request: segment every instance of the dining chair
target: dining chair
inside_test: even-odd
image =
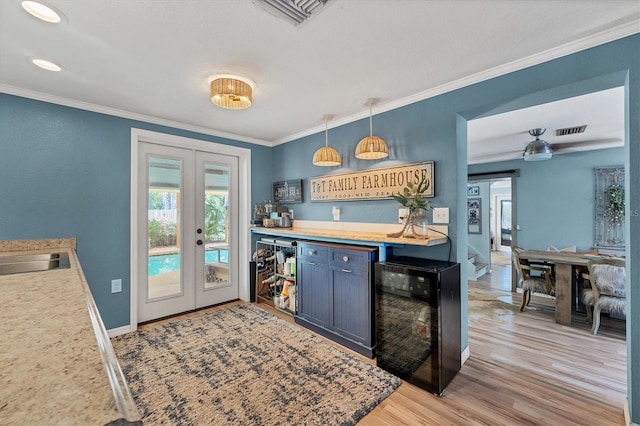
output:
[[[520,311],[524,311],[525,307],[529,304],[532,292],[554,295],[554,285],[551,267],[548,265],[536,264],[525,259],[520,259],[520,253],[524,251],[521,247],[512,247],[512,256],[513,262],[519,274],[519,282],[523,290],[522,301]],[[540,272],[539,276],[531,272]]]
[[[626,284],[625,263],[625,259],[617,259],[608,258],[604,259],[596,259],[589,261],[588,266],[589,274],[583,274],[583,278],[588,279],[592,287],[583,291],[582,295],[582,299],[587,309],[587,320],[592,322],[591,334],[596,335],[599,328],[601,311],[612,313],[621,313],[626,314]]]

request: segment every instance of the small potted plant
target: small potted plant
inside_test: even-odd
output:
[[[396,238],[401,236],[417,238],[428,238],[426,230],[422,232],[416,231],[416,226],[424,227],[427,222],[422,212],[424,211],[431,210],[431,204],[424,198],[424,194],[430,186],[429,180],[424,176],[421,181],[416,185],[412,182],[408,182],[402,193],[399,192],[392,197],[404,207],[408,209],[408,213],[405,219],[403,228],[400,232],[387,234],[388,237]]]

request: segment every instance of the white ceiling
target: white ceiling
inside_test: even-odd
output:
[[[40,22],[22,10],[19,0],[0,0],[0,91],[135,118],[271,146],[324,130],[323,114],[334,114],[331,127],[368,116],[365,100],[374,96],[382,99],[373,114],[640,31],[640,1],[631,0],[332,0],[317,16],[297,27],[269,14],[249,0],[46,0],[65,15],[66,22],[58,25]],[[222,110],[209,102],[206,78],[213,73],[233,73],[255,80],[254,105],[246,111]],[[482,140],[516,132],[525,144],[529,139],[526,130],[532,126],[554,128],[556,121],[543,120],[516,122],[521,119],[515,112],[503,121],[493,121],[483,129]],[[565,110],[576,112],[576,107],[554,109],[553,117],[564,126],[590,124],[599,111],[583,111],[591,116],[560,120]],[[64,67],[63,72],[53,73],[36,68],[26,58],[35,56],[50,60]]]

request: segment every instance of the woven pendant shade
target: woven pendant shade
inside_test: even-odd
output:
[[[312,161],[313,165],[332,167],[341,165],[341,157],[337,150],[333,148],[328,146],[328,120],[333,117],[330,115],[324,115],[325,123],[325,147],[320,148],[314,153]]]
[[[367,136],[360,141],[357,146],[355,154],[356,158],[361,159],[373,160],[378,159],[386,158],[388,155],[388,149],[387,145],[383,139],[379,137],[375,136]]]
[[[243,80],[231,77],[214,78],[210,83],[210,99],[213,104],[223,108],[237,110],[249,108],[252,104],[252,85]]]
[[[370,107],[370,135],[362,139],[356,147],[355,155],[357,159],[374,160],[388,157],[388,146],[382,138],[373,135],[372,130],[372,107],[379,99],[374,98],[368,100],[366,104]]]

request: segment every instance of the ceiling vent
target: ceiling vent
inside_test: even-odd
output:
[[[309,19],[313,15],[317,14],[330,0],[254,0],[254,3],[262,7],[275,16],[282,18],[295,25],[299,25]]]
[[[588,125],[581,125],[583,126],[578,126],[574,127],[559,129],[556,130],[556,136],[562,136],[575,134],[582,133],[584,132],[587,126]]]

